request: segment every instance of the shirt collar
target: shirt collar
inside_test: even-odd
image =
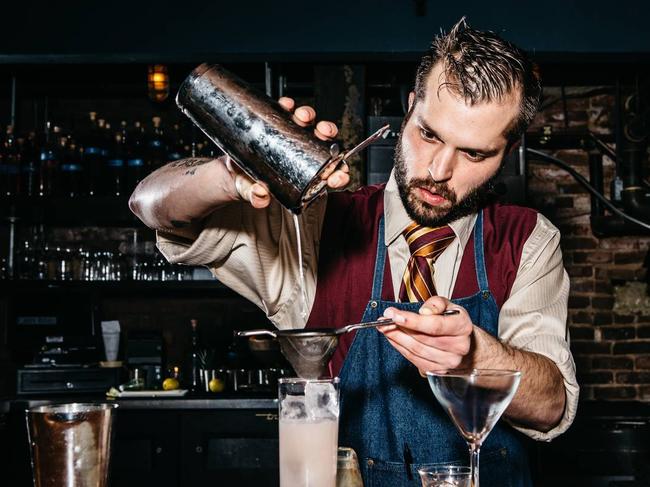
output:
[[[412,222],[405,209],[402,203],[393,170],[391,174],[384,191],[385,239],[386,247],[394,242]],[[451,222],[449,225],[458,239],[462,248],[465,247],[473,229],[477,214],[474,213]]]

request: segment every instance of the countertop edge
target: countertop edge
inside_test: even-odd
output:
[[[120,410],[142,410],[146,409],[167,410],[215,410],[238,409],[256,409],[265,410],[278,408],[278,400],[271,398],[142,398],[112,399],[95,397],[71,397],[39,398],[21,397],[0,399],[0,413],[6,413],[24,410],[34,407],[52,404],[77,403],[108,403],[117,404]]]

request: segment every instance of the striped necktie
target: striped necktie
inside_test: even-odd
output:
[[[403,278],[400,290],[399,298],[401,302],[422,302],[436,294],[433,278],[433,264],[438,257],[453,240],[455,236],[451,228],[447,226],[432,228],[421,226],[416,223],[411,223],[403,233],[409,246],[411,254]]]

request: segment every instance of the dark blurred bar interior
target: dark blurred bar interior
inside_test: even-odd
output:
[[[167,264],[155,247],[155,236],[128,211],[128,197],[139,180],[168,161],[191,156],[217,157],[221,152],[180,113],[173,100],[181,82],[199,62],[219,62],[272,97],[288,96],[315,107],[320,118],[337,122],[343,146],[351,146],[387,122],[394,133],[352,161],[352,187],[385,181],[392,167],[393,150],[419,58],[439,28],[448,28],[464,14],[475,27],[494,30],[529,51],[539,66],[545,88],[543,105],[522,146],[563,160],[569,170],[529,151],[525,157],[515,153],[507,162],[499,186],[504,200],[538,209],[561,230],[565,265],[572,280],[568,322],[581,390],[579,416],[568,433],[549,444],[536,444],[531,452],[537,484],[543,486],[650,486],[650,357],[649,232],[618,217],[569,173],[574,170],[620,209],[646,222],[650,214],[650,165],[647,152],[650,120],[650,5],[640,2],[466,2],[460,6],[424,0],[397,2],[212,2],[98,3],[8,2],[0,16],[0,273],[0,465],[15,487],[32,485],[23,409],[30,405],[72,399],[103,400],[108,389],[141,375],[150,388],[160,388],[165,378],[175,377],[191,394],[176,402],[136,400],[119,412],[112,486],[253,485],[262,477],[268,486],[277,481],[277,406],[273,401],[277,379],[292,372],[276,348],[233,338],[233,330],[272,326],[261,311],[214,279],[205,268]],[[119,367],[100,367],[106,361],[101,322],[120,321]]]

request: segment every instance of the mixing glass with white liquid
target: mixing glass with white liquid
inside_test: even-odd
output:
[[[336,487],[338,435],[339,399],[339,379],[310,380],[297,378],[279,379],[279,429],[280,455],[280,487]]]

